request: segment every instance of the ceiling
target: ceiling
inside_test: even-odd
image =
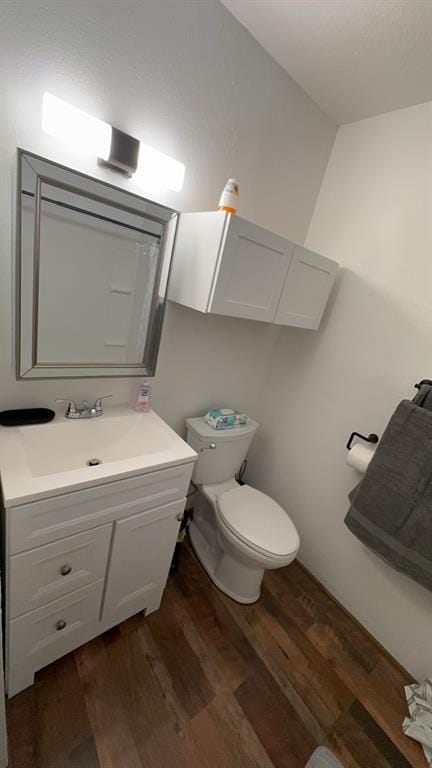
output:
[[[427,101],[432,98],[432,0],[221,0],[227,8],[271,55],[336,123],[341,124]]]

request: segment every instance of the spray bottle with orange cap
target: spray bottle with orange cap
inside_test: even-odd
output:
[[[229,178],[222,193],[219,201],[218,210],[236,214],[239,197],[239,185],[235,178]]]

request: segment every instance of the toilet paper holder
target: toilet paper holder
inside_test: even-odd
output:
[[[350,450],[352,446],[352,442],[355,437],[358,437],[367,442],[374,444],[378,443],[379,439],[378,434],[372,433],[367,436],[365,436],[358,432],[352,432],[346,446],[347,450]]]

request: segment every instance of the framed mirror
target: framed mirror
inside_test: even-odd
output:
[[[18,379],[154,376],[164,316],[167,285],[178,215],[176,211],[60,165],[23,150],[18,150],[18,199],[16,297],[16,367]]]

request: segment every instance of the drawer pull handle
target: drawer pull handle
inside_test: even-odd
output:
[[[65,576],[71,573],[72,569],[72,566],[69,564],[64,564],[60,569],[60,574],[63,576]]]
[[[61,620],[57,622],[55,626],[57,632],[62,630],[66,627],[67,623],[65,620]]]

